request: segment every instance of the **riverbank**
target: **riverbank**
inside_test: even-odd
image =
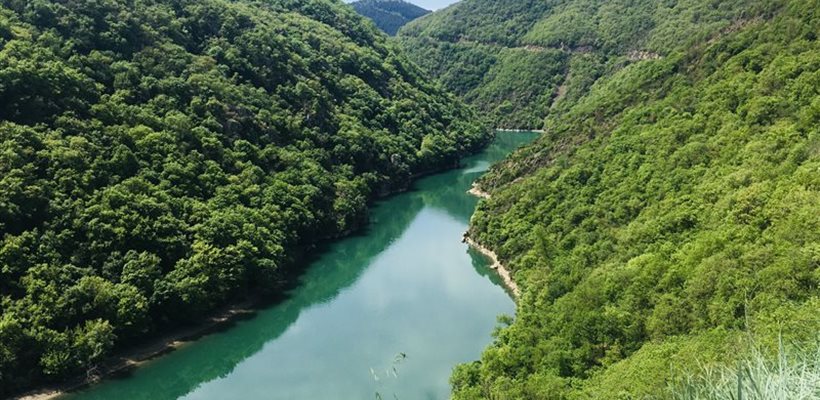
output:
[[[488,192],[484,191],[474,182],[471,188],[466,192],[472,195],[484,199],[488,199],[492,196]],[[533,132],[538,133],[542,133],[545,131],[541,130],[515,129],[496,129],[497,132],[514,133],[529,133]]]
[[[65,383],[31,391],[10,399],[23,400],[52,400],[71,391],[75,391],[96,383],[106,377],[138,367],[142,364],[172,351],[207,334],[217,331],[229,326],[237,320],[248,317],[255,313],[252,303],[244,303],[225,308],[198,324],[168,333],[161,337],[150,342],[127,350],[119,356],[111,358],[98,367],[95,372],[83,378],[79,377]]]
[[[183,392],[196,390],[198,382],[208,382],[230,370],[234,366],[222,366],[222,360],[238,360],[248,358],[250,354],[260,353],[261,344],[251,351],[247,350],[249,343],[263,343],[269,339],[248,338],[247,332],[252,331],[249,326],[258,325],[259,336],[265,336],[276,330],[271,328],[271,318],[265,319],[263,315],[280,312],[259,307],[258,303],[249,302],[233,307],[223,309],[202,324],[182,330],[175,330],[156,339],[134,347],[122,349],[87,376],[84,374],[68,381],[44,386],[14,398],[29,400],[53,399],[66,394],[80,398],[112,398],[113,394],[120,393],[127,399],[127,393],[167,393],[169,388],[150,381],[157,378],[141,371],[154,370],[176,371],[173,367],[169,368],[167,360],[183,359],[195,353],[205,353],[212,354],[213,362],[203,362],[204,356],[197,360],[197,365],[206,365],[210,368],[202,368],[201,377],[173,384],[173,388]],[[474,173],[464,174],[458,170],[438,177],[428,177],[434,181],[420,187],[414,185],[398,186],[390,193],[374,196],[374,204],[378,198],[379,208],[383,208],[385,198],[413,189],[407,196],[397,196],[397,200],[386,200],[397,204],[393,210],[384,214],[376,214],[374,221],[381,221],[382,228],[369,227],[366,231],[376,239],[384,238],[384,243],[391,243],[401,236],[397,231],[406,229],[410,224],[409,218],[418,214],[419,201],[433,203],[438,211],[444,204],[450,215],[457,217],[462,225],[441,235],[443,241],[461,233],[466,229],[469,217],[474,211],[473,202],[464,202],[464,193],[474,181]],[[500,135],[501,150],[488,145],[490,156],[485,156],[478,161],[466,158],[468,164],[460,166],[471,171],[477,171],[476,166],[497,161],[523,143],[528,142],[526,134]],[[334,267],[306,280],[312,283],[333,276],[339,276],[330,280],[339,283],[342,287],[346,287],[356,280],[356,268]],[[367,264],[374,256],[350,258],[350,254],[367,254],[368,248],[381,253],[382,246],[372,246],[364,244],[360,239],[354,238],[351,242],[357,250],[342,251],[336,258],[355,264]],[[283,310],[287,316],[295,309],[325,302],[339,293],[333,292],[332,296],[326,293],[316,294],[316,300],[310,300],[312,295],[293,295],[294,299],[284,302]],[[489,294],[481,299],[497,298],[501,305],[511,306],[510,296],[498,290],[498,286],[489,282],[485,277],[476,276],[475,282],[479,287],[483,287]],[[229,336],[231,331],[238,331],[240,338],[235,340],[208,340],[206,345],[199,345],[196,341],[207,334],[224,331],[228,331],[215,337]],[[462,246],[452,242],[448,245],[458,257],[462,257],[469,273],[474,273],[471,259],[463,250]],[[493,321],[496,314],[503,313],[509,314],[511,310],[493,308],[484,306],[480,308],[485,315],[476,319],[482,321]],[[310,337],[272,336],[269,340],[290,342],[309,341]],[[243,343],[242,350],[248,354],[235,355],[231,345],[219,346],[223,343]],[[305,293],[314,293],[317,289],[324,290],[334,285],[322,285],[315,287],[310,284]],[[243,315],[256,315],[256,317],[236,326],[235,321]],[[118,377],[102,384],[103,389],[95,388],[86,389],[111,376]],[[292,323],[291,317],[281,318],[277,317],[275,321],[286,326]],[[442,303],[452,304],[451,302],[439,300],[429,302],[433,308],[438,309]],[[132,389],[130,382],[148,382],[137,391]],[[461,343],[468,336],[465,332],[461,332],[453,338]],[[419,256],[413,252],[412,256],[402,256],[400,260],[414,260]],[[424,265],[435,265],[439,257],[434,257]],[[453,314],[461,318],[466,316],[464,309]],[[395,228],[384,228],[387,223],[403,225]],[[475,334],[474,341],[481,342],[485,336]],[[420,213],[425,219],[439,214]],[[127,388],[120,391],[109,389],[120,385]],[[447,291],[439,288],[434,292],[446,295]],[[464,359],[462,354],[451,357],[454,360]],[[476,355],[484,345],[475,346]],[[422,349],[415,349],[413,354],[422,354]],[[372,321],[359,324],[365,326],[373,325]],[[304,306],[294,307],[293,304],[304,302]],[[387,264],[394,265],[401,264],[398,260]],[[292,269],[297,272],[302,269],[297,265]],[[430,310],[420,312],[420,315],[428,315]],[[424,175],[434,175],[436,171],[429,171]],[[388,229],[388,233],[379,234],[380,230]],[[413,195],[412,192],[425,192],[423,196],[419,194]],[[327,238],[326,243],[336,242],[331,238]],[[405,212],[409,217],[398,217]],[[444,221],[450,223],[452,218],[448,217]],[[337,275],[330,274],[331,271],[338,271]],[[365,381],[363,385],[368,385],[373,382]],[[82,393],[77,394],[73,393],[81,389]],[[367,316],[367,312],[356,315]],[[289,344],[285,348],[296,347]],[[100,392],[108,394],[100,397]],[[324,319],[316,317],[317,322]],[[312,349],[317,346],[305,346]],[[192,350],[198,347],[204,350]],[[436,222],[437,228],[442,224]],[[401,248],[416,248],[405,246]],[[306,258],[300,257],[306,263]],[[380,323],[385,323],[382,317]],[[323,251],[315,250],[310,253]],[[255,355],[251,357],[265,357]],[[476,293],[482,293],[479,289]]]
[[[94,385],[106,378],[137,368],[147,362],[171,352],[184,345],[195,341],[201,337],[228,327],[238,320],[252,315],[258,311],[265,302],[243,302],[238,304],[228,305],[193,325],[168,332],[161,332],[158,337],[144,343],[122,349],[120,353],[111,356],[100,363],[91,373],[74,377],[60,383],[40,385],[33,389],[9,398],[9,400],[52,400],[68,393]],[[369,205],[408,192],[419,179],[457,169],[461,166],[460,161],[451,164],[413,174],[407,184],[374,194]],[[324,238],[317,246],[347,238],[364,229],[368,223],[364,223],[340,234]],[[297,275],[303,272],[299,265],[303,265],[307,257],[299,255],[295,264],[287,268],[287,273]],[[466,157],[479,154],[489,143],[464,155]],[[303,253],[313,248],[301,249]]]
[[[459,169],[430,176],[415,183],[407,193],[373,203],[368,226],[351,237],[311,251],[305,267],[283,299],[257,311],[254,317],[185,345],[136,368],[69,395],[74,400],[173,398],[185,397],[212,400],[228,397],[285,400],[296,398],[368,398],[377,389],[388,398],[395,392],[401,398],[449,397],[451,387],[440,377],[448,375],[457,363],[478,358],[491,339],[497,315],[514,315],[515,307],[513,296],[474,251],[467,252],[459,239],[468,226],[476,202],[465,193],[480,174],[489,166],[532,140],[536,134],[500,134],[479,156],[464,158]],[[401,364],[401,373],[407,378],[382,380],[377,386],[370,372],[373,367],[387,365],[400,351],[418,362]],[[367,342],[367,355],[355,350]],[[293,378],[322,376],[321,381]],[[339,373],[327,374],[329,368]]]
[[[516,300],[520,297],[520,290],[515,281],[514,281],[510,272],[500,261],[496,253],[480,244],[469,237],[468,233],[464,233],[463,242],[466,243],[487,257],[492,261],[490,268],[497,271],[503,281],[505,286],[512,292],[513,296]]]
[[[485,199],[489,199],[490,198],[490,194],[489,193],[484,191],[475,183],[474,182],[471,188],[471,189],[466,192],[474,196]]]
[[[544,130],[532,129],[502,129],[498,128],[500,129],[496,129],[496,131],[501,132],[515,133],[518,132],[527,132],[544,133]]]
[[[501,277],[505,285],[513,294],[516,299],[520,296],[520,290],[518,286],[512,278],[510,271],[500,262],[496,253],[489,249],[481,245],[469,237],[468,233],[464,233],[463,241],[483,254],[487,257],[491,259],[492,263],[491,268],[497,271]],[[479,198],[490,199],[490,194],[480,189],[480,187],[474,182],[471,189],[466,192]]]

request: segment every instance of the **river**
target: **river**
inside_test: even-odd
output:
[[[228,328],[193,341],[122,376],[108,379],[85,390],[63,396],[61,400],[128,399],[265,399],[269,400],[328,399],[445,399],[449,397],[448,379],[454,365],[478,359],[482,350],[491,342],[498,315],[515,313],[514,303],[486,258],[460,242],[478,200],[465,192],[490,165],[518,147],[533,140],[538,133],[499,133],[495,141],[480,154],[464,160],[464,167],[418,180],[410,191],[374,204],[368,229],[358,235],[329,244],[309,266],[285,299]]]

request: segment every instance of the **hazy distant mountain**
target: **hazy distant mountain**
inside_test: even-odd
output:
[[[358,13],[373,20],[380,29],[391,35],[395,35],[400,28],[411,21],[430,13],[430,11],[402,0],[361,0],[351,4]]]
[[[458,2],[457,0],[413,0],[413,3],[421,7],[429,10],[436,11]]]

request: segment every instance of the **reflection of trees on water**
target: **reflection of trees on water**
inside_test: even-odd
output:
[[[254,317],[230,328],[230,334],[217,334],[204,337],[190,349],[183,348],[167,358],[159,359],[150,367],[139,370],[140,378],[96,387],[80,396],[83,400],[121,398],[155,400],[179,398],[196,389],[200,384],[228,375],[242,361],[260,351],[265,344],[280,337],[298,318],[301,312],[313,306],[331,301],[343,290],[355,283],[372,261],[402,235],[421,210],[427,206],[439,209],[466,225],[478,200],[465,193],[480,175],[480,171],[464,173],[481,160],[495,161],[500,159],[512,149],[530,140],[526,135],[502,135],[481,155],[464,160],[464,168],[429,177],[418,182],[413,191],[395,196],[378,204],[371,212],[371,224],[360,234],[331,245],[298,279],[298,285],[286,298],[276,305],[260,312]],[[477,272],[503,287],[498,275],[491,272],[481,255],[471,251],[472,264]],[[284,364],[270,367],[287,368]],[[76,396],[69,395],[65,400]]]
[[[480,166],[494,163],[502,159],[513,150],[532,141],[537,137],[538,133],[502,133],[497,136],[495,141],[482,154],[465,159],[462,164],[464,168],[447,172],[426,178],[418,182],[415,186],[418,190],[416,193],[424,199],[424,205],[442,210],[459,221],[469,222],[478,199],[464,194],[484,172]]]
[[[260,312],[253,318],[231,327],[230,334],[218,334],[202,338],[195,349],[181,349],[168,358],[158,360],[155,364],[137,372],[142,375],[139,380],[120,382],[116,385],[96,387],[82,395],[83,399],[104,399],[117,398],[140,399],[176,399],[190,392],[202,383],[226,376],[241,362],[259,351],[266,343],[279,337],[296,321],[303,310],[332,300],[344,289],[355,283],[374,257],[382,252],[404,232],[424,205],[420,197],[401,195],[373,209],[373,223],[361,234],[332,245],[298,279],[300,284],[281,303]],[[143,384],[148,381],[153,384],[149,389]]]

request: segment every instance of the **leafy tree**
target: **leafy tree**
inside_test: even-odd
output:
[[[354,231],[367,220],[367,204],[378,195],[405,188],[414,175],[452,166],[462,157],[486,144],[492,133],[470,108],[426,78],[387,38],[348,7],[334,1],[121,0],[37,1],[0,0],[0,311],[0,396],[8,396],[34,385],[88,372],[114,351],[180,325],[189,323],[227,303],[276,295],[300,256],[319,242]]]
[[[525,128],[528,118],[536,118],[546,130],[540,139],[495,166],[477,184],[492,196],[478,205],[469,235],[497,252],[523,290],[514,324],[503,329],[478,362],[456,368],[451,379],[455,399],[500,398],[669,398],[669,383],[702,365],[731,364],[749,350],[740,339],[749,331],[773,350],[780,334],[802,343],[816,343],[818,282],[816,250],[820,232],[820,187],[810,171],[818,169],[817,90],[818,86],[817,4],[786,0],[710,2],[596,1],[547,2],[516,13],[521,3],[465,0],[448,11],[408,24],[399,35],[412,57],[438,75],[450,80],[466,54],[480,48],[495,55],[486,71],[516,71],[523,79],[519,82],[496,78],[474,81],[444,80],[480,107],[499,110],[493,117],[499,125],[510,114]],[[503,55],[528,49],[542,55],[555,52],[564,80],[522,73],[529,68],[554,66],[522,57],[504,59]],[[492,6],[525,21],[504,41],[495,41],[486,26]],[[546,89],[555,95],[535,111],[495,94],[514,86],[518,94]]]

